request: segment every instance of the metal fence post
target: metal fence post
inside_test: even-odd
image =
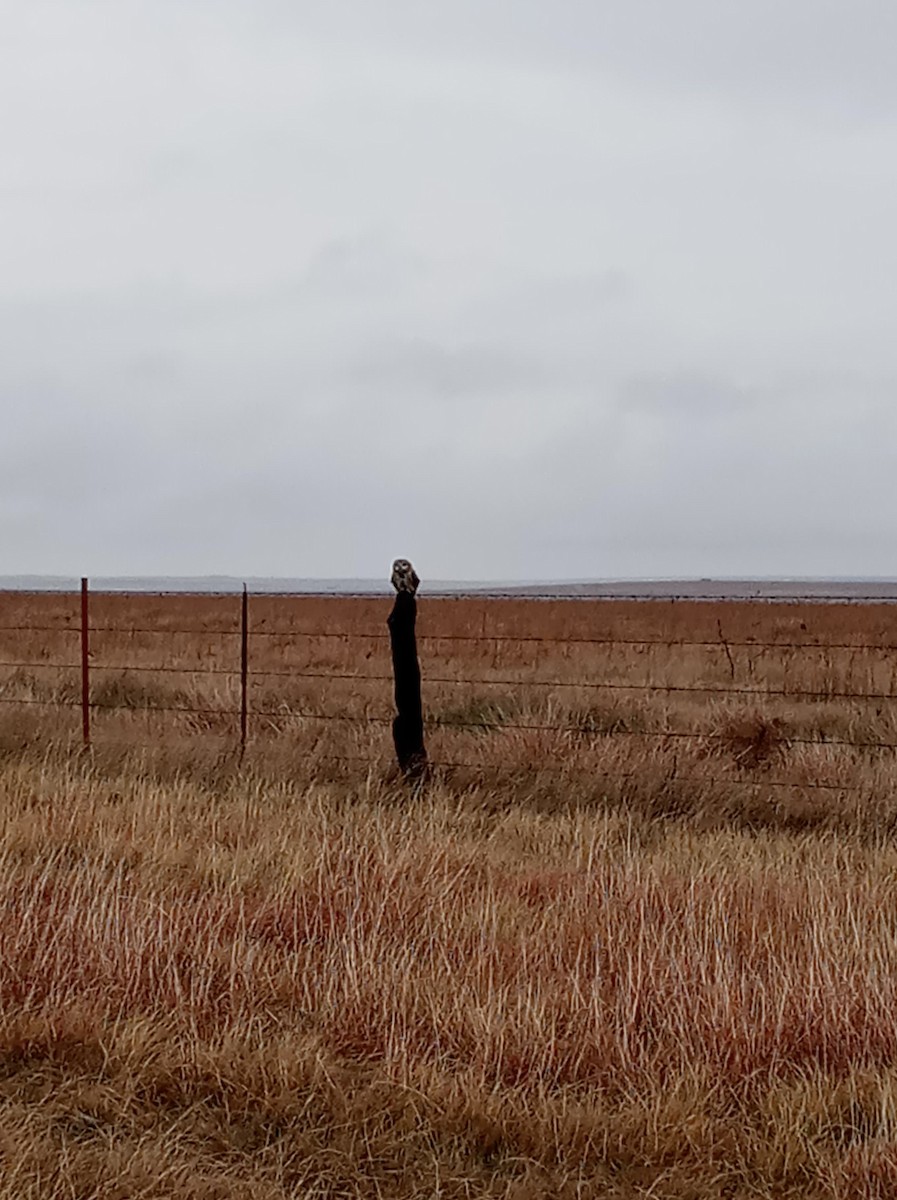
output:
[[[245,750],[247,741],[248,723],[248,593],[247,586],[244,582],[243,586],[241,612],[241,694],[240,717],[240,733],[241,755]]]
[[[87,578],[82,576],[81,583],[81,700],[83,746],[88,749],[90,745],[90,702],[89,661],[89,587]]]

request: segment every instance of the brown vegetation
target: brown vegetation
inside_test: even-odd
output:
[[[95,597],[93,622],[157,632],[93,635],[95,750],[79,753],[78,672],[73,598],[5,596],[0,625],[46,625],[56,632],[0,631],[2,661],[45,665],[0,668],[0,698],[37,701],[0,712],[0,1198],[5,1197],[548,1197],[889,1197],[897,1192],[897,954],[894,751],[843,743],[897,742],[892,701],[844,699],[842,692],[893,692],[891,607],[422,601],[422,657],[432,757],[447,764],[426,787],[409,794],[391,780],[389,726],[298,715],[390,717],[390,691],[388,665],[384,600],[253,600],[254,664],[252,739],[244,761],[237,759],[237,675],[238,653],[236,599]],[[745,687],[741,695],[653,690],[649,687]],[[756,695],[756,689],[818,692],[819,699]]]

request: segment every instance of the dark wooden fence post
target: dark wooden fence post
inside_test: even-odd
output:
[[[241,755],[245,752],[248,729],[248,595],[247,586],[244,582],[243,586],[241,612],[241,693],[240,716],[240,733]]]
[[[90,745],[90,696],[89,673],[89,589],[87,577],[82,577],[81,582],[81,698],[83,746],[88,749]]]
[[[393,737],[399,768],[408,779],[421,779],[426,773],[428,763],[424,744],[421,687],[421,676],[416,643],[416,602],[415,593],[419,582],[411,564],[401,559],[394,564],[392,581],[397,591],[396,600],[387,622],[389,628],[395,684],[395,701],[397,714],[393,722]]]

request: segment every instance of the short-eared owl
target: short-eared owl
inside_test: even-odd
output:
[[[391,576],[391,582],[397,592],[404,592],[414,595],[419,587],[420,581],[410,561],[403,558],[399,558],[394,561]]]

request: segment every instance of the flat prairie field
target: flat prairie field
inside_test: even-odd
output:
[[[897,1194],[897,605],[420,599],[418,629],[431,776],[406,786],[392,768],[388,598],[250,597],[247,748],[240,754],[240,597],[94,595],[90,599],[90,750],[82,748],[80,607],[78,596],[0,594],[0,1198],[263,1200],[314,1197],[890,1198]]]

